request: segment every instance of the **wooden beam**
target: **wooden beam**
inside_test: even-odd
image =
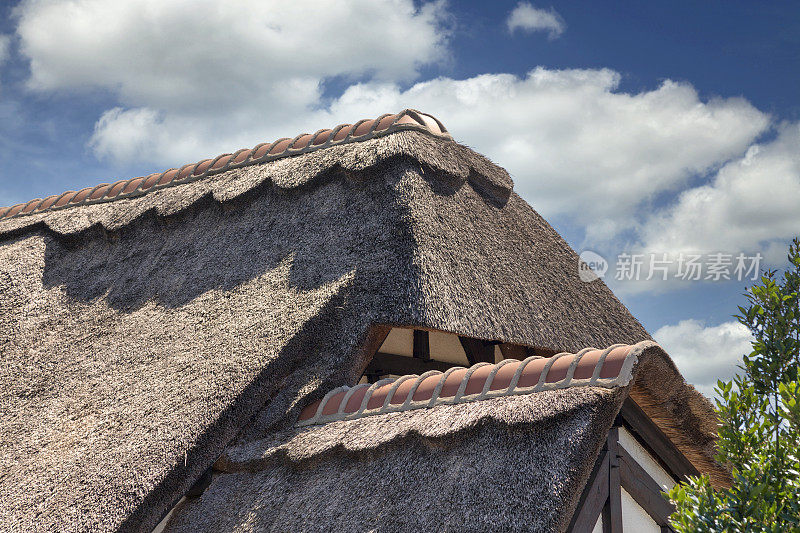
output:
[[[627,398],[623,404],[620,413],[622,424],[633,433],[648,451],[675,479],[682,480],[689,476],[695,476],[700,475],[698,471],[663,432],[632,399]]]
[[[454,365],[444,362],[432,360],[425,361],[421,359],[393,354],[378,352],[368,365],[364,373],[368,376],[373,375],[379,376],[388,374],[399,375],[416,374],[420,375],[425,372],[431,370],[437,370],[443,372]]]
[[[374,324],[370,328],[364,340],[359,348],[358,353],[359,366],[351,377],[352,384],[356,383],[360,380],[361,376],[366,374],[366,368],[376,353],[380,348],[391,330],[390,326]],[[371,378],[367,375],[368,380]]]
[[[602,529],[603,533],[612,533],[612,524],[610,506],[608,499],[602,511]],[[586,531],[591,531],[590,529]]]
[[[609,489],[608,518],[608,527],[607,531],[611,533],[622,533],[621,483],[620,470],[619,452],[621,448],[618,445],[618,427],[612,427],[609,431],[607,439],[607,443],[609,459]],[[604,531],[606,531],[606,517],[604,513]]]
[[[608,481],[609,465],[608,453],[604,447],[595,463],[593,470],[585,487],[567,531],[577,533],[592,531],[608,499],[608,493],[609,485]]]
[[[413,332],[413,356],[424,361],[430,361],[429,332],[424,330],[415,330]]]
[[[495,363],[494,351],[494,347],[498,342],[484,340],[468,337],[459,336],[459,340],[464,350],[470,365],[473,365],[480,362]]]
[[[662,489],[658,484],[635,460],[625,449],[619,447],[619,472],[622,486],[633,498],[653,519],[660,526],[668,526],[670,515],[675,511],[674,507],[662,494]]]

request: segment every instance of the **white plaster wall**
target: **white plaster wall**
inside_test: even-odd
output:
[[[404,328],[392,328],[386,338],[379,351],[386,353],[408,356],[409,357],[413,356],[413,330]]]
[[[463,366],[469,366],[468,360],[459,340],[457,335],[441,332],[432,332],[429,332],[429,342],[431,358],[453,364]]]
[[[619,429],[619,443],[644,470],[661,486],[665,492],[670,489],[677,483],[672,477],[657,461],[637,440],[628,430],[623,427]]]
[[[657,524],[647,513],[643,508],[639,506],[630,494],[623,488],[621,492],[622,515],[623,529],[624,532],[638,533],[661,533],[661,528]]]

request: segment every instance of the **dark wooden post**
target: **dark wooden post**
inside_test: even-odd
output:
[[[623,533],[622,518],[620,469],[618,439],[618,427],[612,427],[609,432],[607,439],[608,454],[609,460],[609,499],[603,513],[603,525],[604,533]]]
[[[428,331],[414,329],[413,334],[413,355],[414,357],[424,361],[430,361],[430,356],[429,333]]]

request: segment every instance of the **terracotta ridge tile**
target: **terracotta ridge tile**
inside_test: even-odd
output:
[[[313,134],[303,133],[291,138],[282,138],[270,143],[261,143],[250,149],[241,149],[230,154],[226,154],[146,176],[117,181],[111,184],[105,183],[75,191],[67,191],[58,195],[52,195],[43,199],[39,198],[8,207],[0,207],[0,220],[53,211],[76,206],[100,203],[141,196],[150,192],[173,186],[192,182],[230,170],[312,152],[334,146],[363,141],[405,130],[415,130],[446,139],[452,139],[441,121],[432,116],[412,109],[407,109],[395,114],[384,114],[374,119],[362,119],[353,124],[342,124],[330,129],[321,129]]]
[[[353,387],[343,386],[330,391],[326,396],[303,409],[295,425],[305,426],[395,412],[490,399],[500,397],[536,393],[541,391],[588,386],[610,388],[627,386],[632,378],[632,371],[643,348],[624,344],[615,344],[605,349],[587,348],[577,353],[560,353],[548,358],[533,356],[524,360],[506,359],[496,364],[479,363],[469,368],[453,367],[444,372],[430,371],[423,374],[402,376],[396,379],[384,379],[372,384],[360,384]]]

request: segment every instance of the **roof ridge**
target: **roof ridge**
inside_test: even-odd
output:
[[[295,426],[317,425],[339,420],[349,420],[386,413],[433,407],[437,405],[463,403],[500,397],[535,393],[539,391],[589,386],[611,388],[628,386],[633,376],[632,370],[642,352],[650,345],[646,341],[635,345],[615,344],[605,349],[586,348],[575,354],[563,352],[548,358],[533,355],[523,360],[505,359],[496,364],[478,363],[469,368],[451,367],[443,373],[435,370],[418,375],[413,374],[391,379],[384,379],[372,384],[360,384],[353,387],[343,386],[328,392],[322,399],[311,404],[302,411]]]
[[[136,177],[111,183],[104,183],[91,187],[35,199],[8,207],[0,207],[0,220],[2,220],[83,205],[109,202],[114,200],[137,197],[158,190],[195,181],[233,169],[244,167],[351,143],[360,142],[406,130],[414,130],[451,140],[448,130],[440,121],[431,115],[412,109],[406,109],[396,114],[383,114],[374,119],[363,119],[351,124],[341,124],[332,128],[319,130],[313,134],[303,133],[291,138],[281,138],[276,141],[258,144],[251,149],[241,149],[209,159],[141,177]]]

